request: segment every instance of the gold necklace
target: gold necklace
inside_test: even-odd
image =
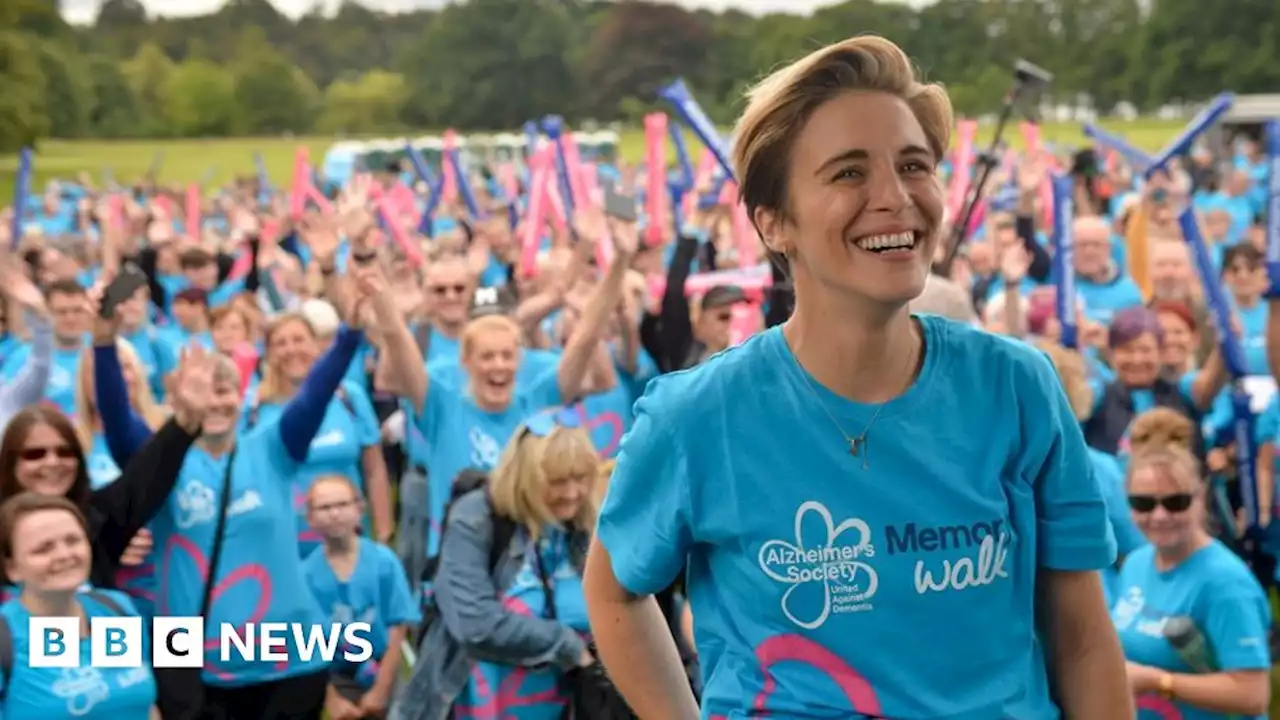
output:
[[[879,404],[867,424],[859,435],[851,436],[846,432],[827,406],[813,386],[814,381],[805,370],[805,384],[811,395],[816,402],[843,437],[851,455],[855,457],[861,457],[863,461],[862,465],[864,470],[869,470],[869,455],[867,449],[867,436],[884,408],[893,398]],[[913,352],[908,355],[909,362],[905,367],[910,368],[917,362],[917,353]]]

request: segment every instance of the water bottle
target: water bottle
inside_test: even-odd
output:
[[[1176,616],[1166,620],[1163,630],[1163,635],[1183,661],[1197,673],[1206,674],[1217,671],[1212,649],[1204,636],[1188,616]]]

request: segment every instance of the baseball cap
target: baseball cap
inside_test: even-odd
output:
[[[729,285],[717,285],[707,290],[702,299],[701,308],[706,310],[733,305],[748,301],[740,287]]]

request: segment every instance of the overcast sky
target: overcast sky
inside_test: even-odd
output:
[[[781,11],[807,13],[818,7],[836,4],[841,0],[665,0],[689,7],[715,9],[735,8],[752,13],[763,13]],[[223,4],[224,0],[141,0],[152,15],[176,16],[207,14]],[[65,15],[70,22],[87,25],[95,16],[101,0],[61,0]],[[449,0],[362,0],[362,4],[372,8],[390,11],[399,11],[429,7],[438,7],[448,4]],[[314,6],[316,0],[271,0],[280,11],[292,17],[299,16]],[[916,5],[923,4],[929,0],[890,0]],[[326,4],[334,7],[339,0],[325,0]]]

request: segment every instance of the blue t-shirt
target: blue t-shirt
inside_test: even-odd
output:
[[[928,347],[920,375],[908,392],[880,407],[851,403],[821,386],[796,361],[779,327],[771,328],[693,368],[654,379],[637,405],[633,430],[625,437],[596,531],[621,585],[637,595],[666,588],[685,567],[704,681],[703,716],[743,717],[752,710],[782,717],[849,717],[851,712],[890,717],[1055,718],[1042,651],[1036,635],[1034,586],[1041,570],[1096,571],[1114,562],[1115,543],[1078,423],[1049,360],[1027,345],[933,316],[919,316]],[[843,433],[860,432],[871,423],[862,457],[852,457]]]
[[[1115,457],[1089,447],[1088,452],[1091,466],[1106,506],[1108,518],[1117,543],[1117,552],[1120,557],[1126,556],[1148,542],[1134,520],[1128,504],[1126,483],[1124,471]],[[1102,570],[1104,592],[1108,608],[1113,604],[1119,575],[1118,569],[1114,564]]]
[[[67,349],[55,346],[53,353],[49,377],[45,390],[44,399],[58,408],[69,418],[74,419],[77,414],[77,380],[81,348]],[[6,383],[12,383],[27,361],[31,351],[30,343],[25,343],[13,349],[0,370],[0,375]]]
[[[1232,303],[1239,318],[1243,332],[1240,338],[1246,358],[1246,373],[1252,375],[1269,375],[1270,371],[1267,358],[1266,337],[1269,304],[1263,299],[1250,308],[1241,308]]]
[[[292,477],[291,501],[298,519],[298,535],[299,557],[306,558],[319,544],[322,538],[309,526],[306,516],[306,495],[316,478],[327,475],[341,475],[351,480],[364,492],[362,457],[365,447],[380,446],[380,426],[368,395],[358,385],[343,383],[339,392],[328,403],[322,424],[310,446],[306,462],[300,466]],[[276,423],[286,406],[280,403],[264,403],[257,405],[250,399],[248,410],[242,414],[243,431],[251,421],[257,425]]]
[[[473,665],[468,684],[456,702],[460,717],[498,717],[522,720],[559,720],[569,699],[559,682],[562,674],[557,668],[527,668],[480,661]],[[585,634],[590,631],[581,578],[572,561],[565,532],[554,528],[538,541],[536,552],[541,556],[542,566],[550,577],[555,607],[555,621]],[[529,543],[524,564],[502,597],[503,610],[528,617],[548,618],[546,592],[534,558],[535,547]]]
[[[162,402],[165,396],[164,377],[176,369],[178,353],[170,338],[153,327],[149,326],[123,337],[133,348],[143,367],[148,385],[155,399]]]
[[[1210,649],[1203,664],[1222,672],[1270,669],[1268,634],[1271,622],[1268,600],[1248,567],[1230,550],[1215,539],[1167,572],[1156,570],[1154,546],[1145,546],[1126,558],[1120,574],[1119,595],[1111,614],[1128,661],[1176,673],[1196,673],[1190,657],[1183,659],[1164,636],[1166,623],[1172,618],[1189,618]],[[1182,703],[1168,703],[1156,697],[1139,697],[1139,720],[1163,720],[1171,715],[1160,712],[1160,704],[1175,704],[1181,720],[1225,720],[1231,716],[1201,710]],[[1250,720],[1263,720],[1264,714]]]
[[[297,520],[290,501],[291,479],[298,468],[284,448],[278,423],[263,424],[238,438],[231,478],[231,492],[211,611],[206,620],[205,684],[235,686],[268,682],[324,670],[325,662],[317,652],[308,659],[301,658],[291,641],[287,646],[290,660],[282,663],[247,662],[233,649],[228,663],[221,662],[218,629],[223,622],[236,626],[243,635],[245,623],[324,623],[324,615],[306,587],[296,543]],[[158,615],[199,615],[208,559],[211,551],[228,456],[212,457],[198,445],[187,452],[176,486],[152,524],[157,559],[157,576],[161,579],[157,605]]]
[[[400,625],[415,625],[421,621],[421,613],[411,594],[402,564],[394,552],[387,547],[367,538],[360,537],[356,564],[346,582],[338,579],[326,559],[323,547],[316,547],[303,562],[303,569],[309,589],[331,623],[369,622],[372,632],[373,658],[353,668],[340,657],[335,662],[335,671],[353,677],[365,688],[372,687],[378,672],[378,662],[387,653],[389,632],[392,627]]]
[[[151,708],[156,703],[156,685],[150,666],[151,651],[145,640],[142,650],[143,668],[106,668],[90,667],[92,657],[90,637],[83,633],[80,642],[80,666],[76,668],[30,668],[29,613],[16,597],[0,605],[0,614],[9,625],[13,646],[13,666],[0,707],[0,717],[18,720],[29,718],[73,718],[89,720],[149,720]],[[87,617],[119,617],[117,613],[86,594],[80,593],[78,599]],[[122,593],[114,591],[98,591],[108,594],[128,616],[138,614],[130,599]],[[149,632],[148,624],[143,622],[144,638]]]
[[[1143,299],[1141,291],[1133,280],[1128,275],[1122,275],[1107,283],[1095,283],[1079,276],[1076,280],[1076,289],[1085,306],[1085,315],[1089,320],[1108,326],[1115,314],[1123,309],[1143,306]]]
[[[454,478],[464,469],[491,470],[496,466],[503,448],[524,419],[542,409],[560,404],[561,400],[556,369],[552,369],[525,386],[517,382],[515,395],[510,405],[504,411],[490,412],[482,409],[455,383],[432,376],[423,409],[414,421],[428,448],[429,488],[431,528],[428,551],[433,554],[438,548],[438,529]]]
[[[101,431],[93,434],[92,444],[85,456],[86,464],[86,469],[92,489],[97,490],[110,484],[120,477],[121,471],[108,448],[105,436]]]

